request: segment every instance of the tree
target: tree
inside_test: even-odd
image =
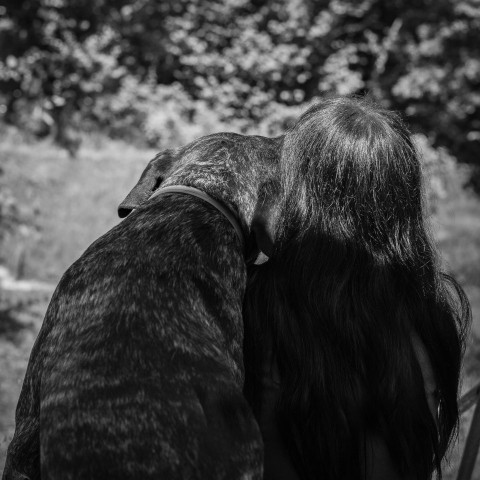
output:
[[[185,98],[191,99],[190,122],[195,116],[195,102],[208,106],[222,122],[234,123],[246,130],[274,131],[264,123],[279,125],[317,97],[333,94],[360,94],[368,92],[385,106],[404,112],[416,131],[426,134],[435,145],[444,146],[463,161],[479,162],[476,153],[480,139],[480,7],[477,0],[396,0],[152,0],[37,0],[9,0],[1,13],[0,40],[5,46],[0,53],[0,91],[9,120],[34,105],[60,130],[72,120],[107,123],[115,107],[115,97],[125,93],[125,85],[139,85],[139,103],[143,109],[150,94],[154,105],[161,105],[162,93],[180,85]],[[142,116],[132,115],[131,131],[139,129]],[[135,108],[135,92],[131,92],[131,107]]]

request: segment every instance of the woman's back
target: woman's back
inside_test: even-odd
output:
[[[261,380],[253,373],[269,341],[278,367],[280,386],[276,408],[276,423],[299,478],[365,478],[370,449],[377,458],[374,467],[393,465],[400,478],[429,478],[442,459],[458,421],[457,393],[464,334],[469,318],[468,302],[455,282],[439,270],[436,252],[426,230],[422,200],[422,179],[419,159],[407,130],[397,116],[361,100],[340,98],[324,101],[307,111],[285,137],[281,163],[284,200],[281,213],[284,226],[277,233],[275,252],[266,264],[252,268],[251,281],[245,304],[247,377],[247,392],[257,406],[261,395]],[[437,423],[435,404],[425,395],[425,383],[432,391],[431,378],[435,380],[439,403]],[[421,362],[431,364],[431,373],[421,370]]]
[[[260,395],[255,410],[255,415],[258,421],[264,442],[265,447],[264,470],[264,480],[301,480],[293,464],[287,447],[282,439],[276,415],[276,407],[280,399],[281,387],[281,380],[276,361],[272,359],[271,355],[266,354],[262,364],[259,382]],[[407,480],[414,477],[401,477],[391,457],[385,440],[377,433],[371,431],[365,433],[365,438],[361,446],[365,454],[361,470],[364,474],[362,478],[366,480]],[[438,408],[438,400],[432,367],[423,344],[416,335],[412,335],[412,341],[424,380],[424,388],[431,415],[436,419]]]

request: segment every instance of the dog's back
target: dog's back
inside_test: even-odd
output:
[[[225,217],[217,210],[200,199],[184,195],[166,194],[152,200],[94,243],[63,277],[53,297],[31,356],[17,411],[16,433],[10,447],[5,479],[14,478],[16,470],[34,478],[41,472],[43,478],[103,478],[262,478],[262,444],[257,425],[242,393],[243,377],[242,348],[243,330],[241,309],[246,280],[246,267],[241,242]],[[276,146],[265,139],[267,155]],[[225,150],[229,143],[223,139],[221,148]]]
[[[224,424],[225,418],[209,418],[222,413],[221,403],[248,414],[246,405],[240,405],[241,375],[239,368],[241,306],[239,302],[245,275],[240,249],[219,249],[215,255],[210,255],[212,238],[221,245],[236,243],[235,233],[226,225],[222,231],[215,227],[224,222],[218,213],[194,199],[170,195],[128,219],[94,244],[68,271],[60,284],[47,316],[49,351],[40,376],[43,469],[55,478],[64,471],[62,456],[67,461],[69,471],[74,466],[75,478],[128,478],[130,465],[132,477],[195,478],[209,472],[216,478],[215,470],[222,462],[204,465],[201,459],[226,458],[219,450],[214,457],[202,455],[202,448],[233,448],[245,459],[243,446],[246,438],[256,438],[253,421],[242,424],[243,417],[231,419],[232,425]],[[177,209],[200,220],[205,233],[200,238],[187,222],[178,226]],[[201,475],[194,470],[200,465],[208,469]],[[234,472],[227,471],[224,477],[235,478]],[[233,269],[234,276],[221,275]]]

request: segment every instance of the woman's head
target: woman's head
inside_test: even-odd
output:
[[[396,238],[400,235],[407,236],[422,220],[422,179],[419,158],[406,127],[397,114],[383,109],[365,99],[353,98],[333,98],[314,105],[304,113],[285,137],[281,160],[281,174],[284,196],[284,226],[287,238],[313,232],[325,234],[341,241],[350,240],[361,241],[375,254],[386,255],[389,248],[397,251],[408,238]]]
[[[289,445],[297,467],[306,478],[354,478],[362,464],[362,438],[369,430],[383,437],[396,464],[403,474],[416,473],[419,478],[427,478],[444,454],[458,418],[456,399],[464,333],[469,317],[468,303],[455,282],[441,272],[434,247],[427,233],[422,202],[422,177],[419,157],[406,127],[398,116],[364,99],[336,98],[323,101],[311,107],[285,135],[280,165],[283,195],[281,222],[274,253],[267,264],[252,269],[245,305],[245,323],[253,348],[247,352],[247,374],[262,351],[264,338],[271,338],[282,379],[282,390],[278,411],[284,438]],[[418,335],[428,354],[440,392],[441,407],[438,433],[424,394],[422,374],[412,344],[412,332]],[[345,463],[342,459],[353,454],[353,462]]]

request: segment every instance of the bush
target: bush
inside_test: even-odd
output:
[[[425,189],[427,204],[431,210],[435,210],[438,202],[450,198],[461,190],[467,178],[467,172],[459,166],[456,160],[445,148],[441,147],[435,148],[430,140],[424,134],[415,134],[414,140],[421,157],[422,165],[425,178]]]
[[[200,136],[222,130],[226,127],[219,119],[215,112],[207,108],[205,102],[193,100],[178,83],[170,85],[157,85],[153,83],[141,83],[132,76],[128,76],[122,82],[119,92],[115,95],[100,97],[90,113],[91,128],[98,124],[106,134],[114,138],[120,138],[133,141],[139,144],[157,148],[165,148],[182,145]]]

